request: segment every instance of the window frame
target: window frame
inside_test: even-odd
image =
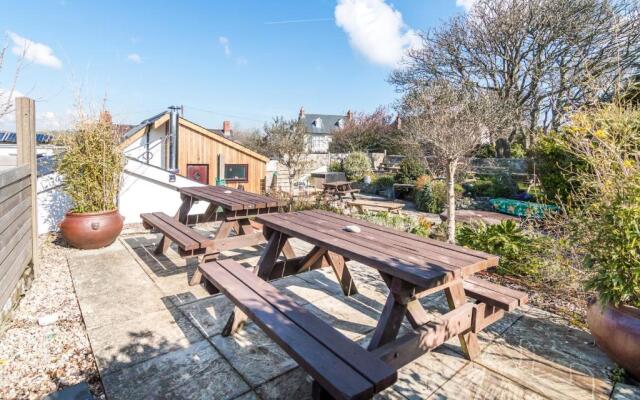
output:
[[[246,183],[248,182],[249,174],[249,164],[245,163],[246,164],[233,163],[229,163],[224,165],[224,176],[225,182],[242,183]],[[227,166],[239,166],[244,167],[245,173],[245,178],[227,178],[226,175],[226,170]]]

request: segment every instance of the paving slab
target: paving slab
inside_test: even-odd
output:
[[[107,395],[110,400],[149,399],[155,398],[178,399],[232,399],[248,392],[250,388],[246,383],[207,341],[203,340],[192,345],[187,348],[171,352],[103,376],[103,383]]]
[[[287,355],[277,344],[267,337],[257,325],[249,324],[231,336],[225,338],[220,335],[208,338],[215,347],[252,386],[256,387],[265,382],[283,374],[297,366],[296,362]]]
[[[218,335],[221,333],[234,307],[233,303],[227,299],[224,295],[218,294],[177,307],[185,316],[204,336],[208,337]]]
[[[299,276],[291,276],[281,279],[271,281],[272,285],[282,292],[284,294],[292,298],[297,304],[302,305],[318,301],[329,296],[335,296],[342,295],[342,290],[336,281],[335,285],[331,284],[327,284],[310,279],[304,280],[300,274]]]
[[[534,392],[515,382],[476,363],[468,363],[461,370],[448,380],[431,395],[428,399],[445,399],[452,400],[485,399],[518,400],[522,399],[531,400],[544,400],[545,398],[538,393]]]
[[[629,385],[628,384],[619,383],[615,385],[611,398],[613,400],[640,400],[640,386]]]
[[[100,370],[102,374],[107,374],[130,365],[144,361],[172,351],[185,348],[194,343],[201,341],[205,338],[192,323],[178,310],[174,308],[169,310],[163,310],[147,314],[137,318],[111,325],[105,325],[98,328],[88,330],[89,339]]]
[[[557,317],[529,306],[528,311],[482,352],[476,362],[513,380],[528,388],[555,399],[608,398],[613,388],[608,378],[608,371],[612,366],[611,362],[592,344],[590,335],[586,332],[557,321]]]
[[[425,399],[430,396],[464,367],[470,362],[468,360],[446,348],[439,348],[422,356],[411,363],[398,370],[398,381],[391,387],[397,392],[409,399]]]
[[[311,400],[311,395],[312,379],[301,367],[297,367],[292,370],[284,374],[262,384],[256,390],[260,397],[264,399],[284,399]]]
[[[365,335],[373,330],[377,323],[379,315],[379,311],[371,308],[360,300],[347,297],[343,295],[336,297],[327,297],[314,303],[303,306],[321,319],[350,339],[355,340]]]

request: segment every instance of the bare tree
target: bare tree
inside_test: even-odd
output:
[[[301,174],[307,165],[306,155],[307,137],[304,124],[295,120],[286,120],[282,117],[277,117],[269,124],[265,124],[264,148],[264,152],[270,157],[277,160],[287,168],[288,172],[288,181],[291,194],[293,194],[293,180]]]
[[[393,116],[383,107],[378,107],[375,111],[369,114],[365,113],[356,113],[352,118],[346,122],[345,126],[334,133],[329,147],[330,151],[335,153],[354,152],[369,152],[376,151],[381,152],[386,151],[392,154],[397,153],[399,148],[399,132]]]
[[[411,89],[404,96],[399,107],[403,119],[402,130],[405,134],[406,144],[414,149],[421,148],[425,155],[442,166],[446,174],[448,193],[447,211],[448,215],[448,242],[455,243],[455,187],[456,175],[460,167],[468,161],[468,157],[481,143],[487,136],[490,127],[500,126],[502,120],[498,101],[494,95],[471,84],[456,86],[446,81],[442,80],[433,82],[430,86]]]
[[[422,34],[423,47],[408,52],[405,64],[391,75],[390,79],[400,90],[425,86],[436,80],[444,79],[457,84],[469,81],[494,92],[502,99],[513,105],[509,139],[522,135],[528,149],[538,130],[555,129],[562,123],[567,111],[590,102],[623,78],[637,71],[640,52],[640,20],[639,3],[635,0],[479,0],[469,13],[454,17],[440,27]]]
[[[18,62],[11,81],[7,88],[5,88],[1,79],[0,80],[0,120],[6,115],[13,111],[15,90],[18,79],[23,63],[26,50],[26,46],[22,54],[18,56]],[[5,44],[0,50],[0,78],[6,68],[6,59],[8,44]]]

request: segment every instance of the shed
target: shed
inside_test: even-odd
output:
[[[210,130],[184,118],[178,112],[174,106],[168,110],[145,120],[124,133],[121,145],[127,156],[166,170],[170,173],[174,173],[204,184],[215,185],[222,177],[228,186],[237,187],[256,193],[264,191],[265,185],[266,165],[268,158],[226,137],[224,131]],[[172,113],[175,113],[175,129],[173,125]]]

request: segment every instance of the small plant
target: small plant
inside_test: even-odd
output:
[[[396,180],[398,183],[409,184],[413,184],[420,176],[425,175],[425,168],[421,162],[417,158],[411,157],[406,157],[400,162],[399,166],[400,170],[396,175]]]
[[[478,149],[475,154],[475,157],[480,158],[492,158],[496,157],[496,151],[495,147],[491,144],[484,144],[480,146],[479,145]]]
[[[527,276],[538,276],[545,262],[540,253],[544,248],[543,242],[547,239],[527,232],[513,220],[506,220],[494,225],[476,224],[463,225],[458,231],[457,238],[458,244],[477,250],[500,256],[500,262],[496,272],[504,275]]]
[[[416,192],[419,191],[427,185],[431,183],[433,181],[432,180],[431,176],[427,175],[422,175],[417,178],[415,182],[415,188]]]
[[[331,172],[343,172],[342,162],[338,160],[334,160],[329,164],[328,171]]]
[[[364,177],[371,169],[371,163],[368,157],[365,153],[359,152],[353,152],[348,155],[342,162],[342,167],[348,180],[357,181],[361,181]]]
[[[551,134],[542,136],[538,139],[533,150],[533,155],[535,168],[534,172],[540,183],[546,201],[557,203],[567,203],[572,192],[579,189],[576,179],[572,179],[572,175],[584,169],[586,165],[583,160],[570,152],[567,148],[567,144],[563,135],[556,133]]]
[[[428,220],[424,218],[419,218],[417,219],[410,216],[399,215],[386,212],[377,212],[375,213],[367,213],[353,215],[356,217],[379,225],[425,237],[429,237],[433,224]]]
[[[524,158],[528,155],[523,145],[519,143],[513,143],[510,147],[510,152],[511,158]]]
[[[60,140],[65,149],[59,158],[57,169],[58,173],[64,177],[63,189],[73,202],[73,212],[82,213],[109,211],[117,208],[117,198],[120,186],[120,181],[125,162],[122,151],[119,147],[119,136],[110,123],[99,121],[83,120],[77,124],[74,132],[61,135]]]
[[[433,180],[422,187],[422,189],[416,191],[415,200],[416,206],[418,210],[433,213],[441,213],[447,204],[447,191],[446,182],[439,180]],[[460,199],[464,190],[460,184],[456,184],[455,189],[456,199]]]

